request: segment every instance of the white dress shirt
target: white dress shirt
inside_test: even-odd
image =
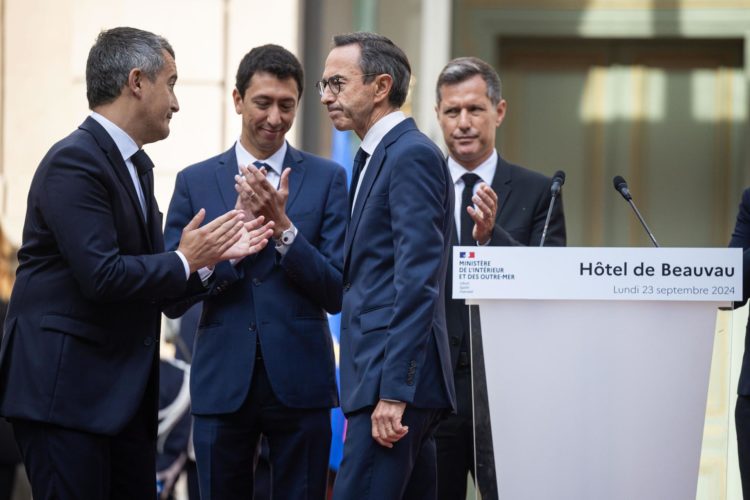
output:
[[[138,176],[136,169],[131,160],[133,154],[137,152],[139,148],[135,142],[126,132],[102,115],[96,112],[92,112],[90,116],[101,125],[114,141],[124,160],[139,199],[143,213],[146,214],[146,203],[145,198]],[[178,249],[175,252],[182,262],[186,274],[186,278],[190,278],[189,265],[185,256]]]
[[[252,164],[256,161],[266,163],[269,167],[266,177],[271,184],[278,189],[281,175],[283,168],[283,164],[288,148],[286,141],[283,144],[275,153],[268,158],[260,161],[244,148],[238,139],[235,146],[235,150],[238,166],[247,166]]]
[[[382,117],[372,126],[363,139],[360,146],[368,155],[359,177],[354,196],[352,206],[352,212],[355,205],[359,190],[369,163],[375,150],[385,135],[401,122],[406,119],[406,115],[400,111],[395,111]]]
[[[463,167],[450,156],[448,158],[448,165],[454,185],[455,196],[454,217],[457,232],[457,236],[461,234],[461,219],[462,213],[465,208],[461,206],[464,183],[462,176],[467,173],[474,173],[480,177],[480,181],[475,184],[473,190],[473,195],[477,193],[481,181],[491,187],[497,167],[498,153],[494,149],[489,158],[483,162],[473,170],[469,170]]]

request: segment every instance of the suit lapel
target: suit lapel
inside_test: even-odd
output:
[[[345,241],[345,255],[348,255],[353,239],[357,227],[361,218],[363,207],[371,189],[374,181],[377,177],[382,167],[385,156],[385,149],[382,142],[376,148],[372,157],[366,169],[365,174],[360,184],[360,188],[355,201],[350,223],[347,229]],[[351,189],[356,189],[356,186],[352,186]]]
[[[117,178],[126,192],[134,211],[137,215],[138,224],[149,245],[152,249],[151,235],[133,182],[121,153],[113,139],[99,123],[91,117],[87,117],[80,128],[92,134],[95,139],[108,158],[110,163]]]
[[[239,168],[234,147],[232,147],[221,156],[219,160],[219,166],[216,171],[216,178],[219,190],[227,210],[233,209],[236,205],[237,193],[234,188],[235,182],[234,176],[239,173]],[[301,188],[304,175],[306,170],[302,155],[295,149],[289,145],[283,163],[283,169],[290,167],[291,171],[289,179],[289,196],[287,200],[286,208],[287,214],[296,199]]]
[[[291,208],[294,204],[298,196],[302,186],[303,180],[306,170],[302,155],[295,149],[288,145],[283,164],[283,169],[291,168],[289,180],[289,193],[286,205],[286,213],[289,214]]]
[[[234,146],[219,157],[219,165],[216,171],[217,186],[227,211],[236,208],[237,193],[234,188],[235,182],[234,178],[239,172]],[[283,168],[291,168],[289,180],[289,195],[286,205],[287,215],[295,202],[301,189],[303,180],[306,170],[302,155],[289,145],[283,163]],[[243,259],[248,262],[265,261],[268,265],[273,265],[276,252],[273,244],[269,244],[266,248],[259,253]],[[257,268],[255,272],[262,272]]]
[[[237,193],[234,188],[235,184],[235,175],[239,175],[239,171],[234,146],[219,157],[219,165],[215,172],[217,185],[219,191],[225,207],[225,212],[235,208],[237,199]]]
[[[347,228],[344,251],[345,259],[345,268],[354,238],[362,213],[363,208],[375,181],[379,175],[385,161],[387,148],[402,135],[409,130],[416,129],[414,119],[408,118],[398,124],[385,135],[374,151],[361,182],[360,186],[353,209],[350,222]],[[357,189],[353,185],[351,189]]]
[[[218,165],[215,171],[216,183],[217,188],[224,206],[216,216],[219,216],[226,212],[235,208],[238,194],[234,188],[236,182],[234,177],[239,174],[239,169],[236,154],[234,146],[218,157]],[[259,253],[246,257],[243,261],[241,265],[249,265],[256,262],[262,255],[268,255],[269,250],[273,252],[273,245],[269,245]]]
[[[507,204],[508,198],[510,197],[512,190],[512,185],[511,170],[506,162],[498,155],[498,160],[495,174],[492,183],[492,188],[496,193],[498,197],[498,207],[496,217],[496,221],[499,220],[504,208]]]

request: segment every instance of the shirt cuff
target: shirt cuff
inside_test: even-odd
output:
[[[212,275],[214,271],[213,267],[205,267],[198,269],[198,271],[197,271],[202,282],[205,285],[208,280]]]
[[[187,280],[189,279],[190,275],[190,270],[188,262],[186,258],[181,251],[177,250],[175,250],[175,252],[182,262],[185,271],[186,279]]]

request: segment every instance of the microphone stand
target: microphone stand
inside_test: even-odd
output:
[[[543,247],[547,234],[549,224],[554,205],[557,197],[557,193],[554,193],[551,198],[550,206],[549,207],[546,216],[545,225],[544,223],[543,231],[540,242],[539,247]]]
[[[644,219],[637,208],[631,197],[627,197],[626,199],[633,210],[644,229],[647,233],[652,242],[654,247],[660,247],[650,229],[647,225]]]

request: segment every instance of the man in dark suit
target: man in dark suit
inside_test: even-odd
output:
[[[75,132],[53,146],[38,166],[30,188],[16,282],[11,297],[0,354],[0,414],[11,419],[36,499],[154,498],[155,492],[155,446],[157,409],[160,302],[203,287],[194,271],[227,258],[240,258],[254,250],[242,223],[243,213],[233,210],[198,229],[206,213],[202,211],[185,225],[177,251],[164,252],[160,213],[153,193],[152,165],[140,147],[168,137],[170,118],[179,108],[173,89],[177,76],[173,50],[164,38],[134,28],[118,28],[101,32],[89,54],[86,72],[87,96],[92,113]]]
[[[436,113],[449,151],[448,164],[453,182],[456,205],[454,216],[457,237],[452,240],[452,245],[539,246],[551,195],[549,178],[519,166],[508,163],[499,156],[495,148],[496,131],[504,119],[507,104],[501,96],[499,77],[493,68],[482,60],[471,57],[462,57],[449,62],[438,77]],[[438,497],[445,500],[466,499],[467,472],[475,473],[470,343],[469,338],[469,309],[462,300],[451,298],[452,278],[450,268],[446,281],[447,319],[458,411],[441,423],[436,434],[438,459]],[[562,202],[558,199],[550,221],[545,246],[564,246],[566,241]],[[480,486],[484,479],[480,474]]]
[[[750,320],[747,326],[745,340],[745,347],[737,392],[738,394],[735,411],[735,421],[737,436],[739,465],[744,498],[750,498]],[[729,246],[743,249],[743,294],[742,301],[735,304],[737,308],[745,304],[750,296],[750,189],[746,189],[743,193],[734,229]]]
[[[440,150],[400,110],[408,91],[410,68],[406,55],[387,38],[370,32],[334,36],[334,46],[327,58],[322,80],[318,84],[322,100],[336,129],[353,130],[363,141],[356,157],[350,193],[351,218],[344,247],[344,297],[341,324],[341,355],[340,359],[342,408],[348,418],[343,460],[334,487],[335,499],[366,499],[433,498],[435,493],[435,447],[433,433],[441,415],[455,406],[445,321],[443,289],[451,235],[452,191],[449,173]]]
[[[325,499],[331,434],[330,409],[338,404],[333,347],[326,314],[340,311],[342,296],[342,253],[346,221],[346,176],[342,166],[291,147],[284,138],[292,125],[303,89],[303,69],[294,55],[277,45],[266,45],[252,49],[240,62],[233,96],[236,112],[243,118],[240,138],[230,150],[179,172],[164,231],[168,248],[177,245],[182,224],[193,217],[197,207],[205,206],[210,216],[237,206],[274,222],[273,244],[252,258],[217,265],[213,270],[214,285],[204,301],[204,311],[196,338],[191,376],[192,411],[195,417],[194,440],[201,494],[203,500],[253,497],[253,462],[261,433],[267,437],[270,450],[273,498],[286,499]]]

